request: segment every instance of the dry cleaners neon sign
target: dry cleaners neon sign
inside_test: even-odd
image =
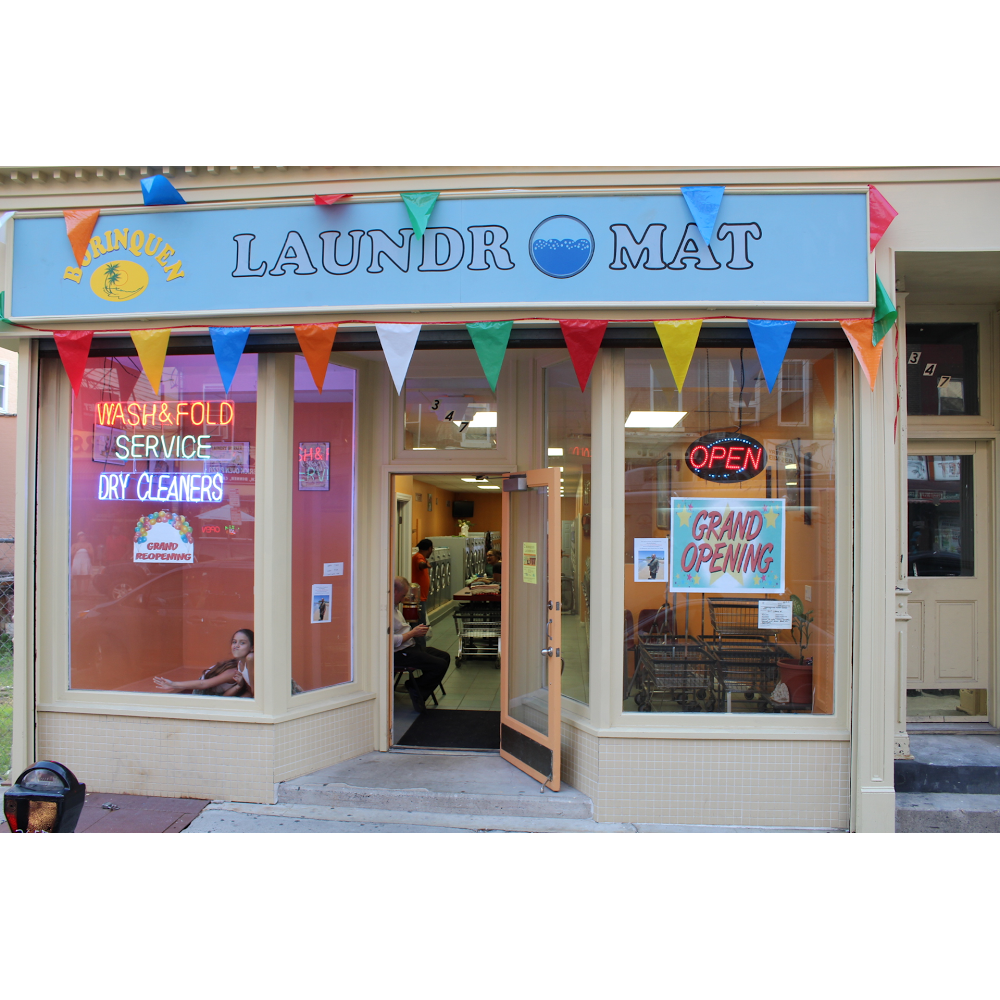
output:
[[[101,473],[98,482],[98,500],[131,500],[163,502],[171,501],[182,502],[204,502],[221,503],[223,499],[224,476],[219,472],[211,475],[200,473],[153,473],[145,472],[137,475],[133,473]]]

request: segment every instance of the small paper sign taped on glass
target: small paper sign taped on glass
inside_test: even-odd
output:
[[[312,589],[311,612],[311,623],[315,624],[324,623],[330,623],[332,619],[331,607],[332,599],[332,584],[313,584]]]
[[[668,540],[664,538],[635,538],[634,543],[634,582],[652,582],[663,583],[667,570],[667,548]]]
[[[748,497],[675,497],[671,500],[670,591],[675,592],[702,593],[785,593],[785,500]]]
[[[326,491],[330,490],[329,467],[329,456],[330,446],[329,442],[299,442],[298,478],[298,490],[303,491]]]
[[[775,630],[788,629],[792,628],[793,601],[784,601],[762,600],[758,602],[758,617],[757,628],[764,630]]]
[[[537,584],[537,543],[531,542],[524,542],[522,545],[522,578],[524,583]]]

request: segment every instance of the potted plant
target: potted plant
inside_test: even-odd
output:
[[[789,694],[789,703],[795,705],[812,705],[812,690],[813,658],[804,656],[809,644],[815,611],[806,612],[800,598],[796,595],[791,594],[793,624],[791,630],[793,642],[798,646],[799,656],[797,660],[793,658],[782,658],[778,660],[780,679],[787,687]]]
[[[468,535],[471,523],[469,520],[459,520],[459,537],[467,537]]]

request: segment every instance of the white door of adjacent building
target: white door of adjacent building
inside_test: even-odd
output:
[[[992,665],[993,502],[991,484],[991,449],[989,441],[910,440],[908,444],[908,558],[910,632],[908,644],[907,688],[915,689],[986,689]]]

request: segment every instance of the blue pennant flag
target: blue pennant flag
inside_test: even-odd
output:
[[[211,337],[216,360],[226,393],[229,393],[239,362],[243,354],[251,327],[209,327]]]
[[[143,195],[144,205],[151,206],[186,204],[184,199],[167,177],[160,175],[156,175],[141,179],[141,184]]]
[[[748,323],[755,347],[768,387],[769,392],[773,391],[774,384],[778,376],[787,351],[793,329],[796,325],[795,321],[768,320],[757,320],[749,319]]]
[[[721,186],[689,186],[680,189],[694,220],[707,243],[711,242],[725,187]]]

